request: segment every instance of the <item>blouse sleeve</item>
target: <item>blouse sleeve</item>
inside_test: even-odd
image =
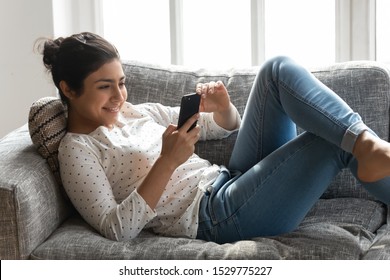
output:
[[[201,127],[201,131],[200,140],[212,140],[219,139],[227,137],[231,134],[238,129],[241,123],[241,118],[239,112],[235,108],[236,121],[237,125],[237,129],[230,131],[223,128],[218,125],[214,120],[212,113],[201,113],[198,123]],[[172,123],[177,125],[179,115],[180,107],[171,107],[162,105],[158,103],[145,103],[144,105],[148,113],[154,120],[156,122],[166,127]]]
[[[113,194],[111,186],[102,166],[100,165],[98,157],[91,147],[80,138],[69,140],[66,135],[59,148],[59,158],[62,181],[67,194],[76,209],[85,220],[88,223],[104,236],[110,239],[120,241],[135,238],[144,227],[150,221],[157,215],[135,190],[119,204],[116,200]]]
[[[240,126],[241,120],[240,116],[237,110],[235,110],[236,114],[236,117],[237,129],[233,130],[227,130],[219,126],[215,121],[212,113],[201,113],[201,116],[199,120],[199,124],[201,127],[201,133],[200,140],[213,140],[225,138],[232,134],[233,132],[238,130],[239,126]]]

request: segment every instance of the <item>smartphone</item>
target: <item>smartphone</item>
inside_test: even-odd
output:
[[[199,94],[195,93],[191,93],[183,96],[181,100],[180,113],[179,112],[178,128],[179,128],[191,117],[199,112],[199,109],[201,97]],[[195,122],[190,128],[188,131],[192,129],[196,126],[197,122]]]

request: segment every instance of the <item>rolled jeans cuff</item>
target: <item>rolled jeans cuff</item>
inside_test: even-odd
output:
[[[373,134],[376,135],[373,131],[366,126],[362,121],[360,121],[350,126],[346,131],[343,137],[341,144],[341,148],[345,151],[351,153],[352,153],[355,143],[359,135],[363,133],[364,131],[368,131]]]

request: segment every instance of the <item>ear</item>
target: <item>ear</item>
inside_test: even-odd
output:
[[[64,80],[62,80],[59,85],[62,92],[69,100],[73,99],[77,96],[74,90],[72,90]]]

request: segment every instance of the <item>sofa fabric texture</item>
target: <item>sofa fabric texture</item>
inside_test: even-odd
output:
[[[390,259],[390,216],[387,206],[379,202],[359,185],[349,171],[341,172],[309,213],[298,229],[291,233],[274,237],[262,237],[220,245],[216,243],[190,239],[163,237],[144,230],[138,238],[125,242],[118,242],[105,239],[83,221],[63,195],[53,167],[52,157],[43,157],[41,144],[51,148],[59,141],[48,142],[47,135],[56,135],[50,141],[58,136],[55,130],[61,131],[62,124],[55,128],[44,126],[45,121],[36,119],[31,132],[27,123],[0,140],[0,259],[7,259],[283,259]],[[228,89],[233,103],[242,115],[258,67],[217,70],[154,65],[133,61],[123,61],[129,102],[136,104],[144,102],[156,102],[178,107],[181,95],[192,92],[198,82],[223,81]],[[364,121],[383,139],[389,140],[390,77],[388,69],[379,63],[359,61],[335,64],[327,67],[312,69],[312,73],[349,103],[362,116]],[[226,139],[198,143],[195,152],[217,164],[227,164],[235,141],[236,133]],[[60,109],[54,107],[49,110],[51,117]],[[30,135],[42,135],[32,143]],[[55,98],[40,100],[45,104]],[[43,105],[38,103],[38,112]],[[30,114],[30,129],[33,121]],[[55,148],[49,154],[55,154]]]

